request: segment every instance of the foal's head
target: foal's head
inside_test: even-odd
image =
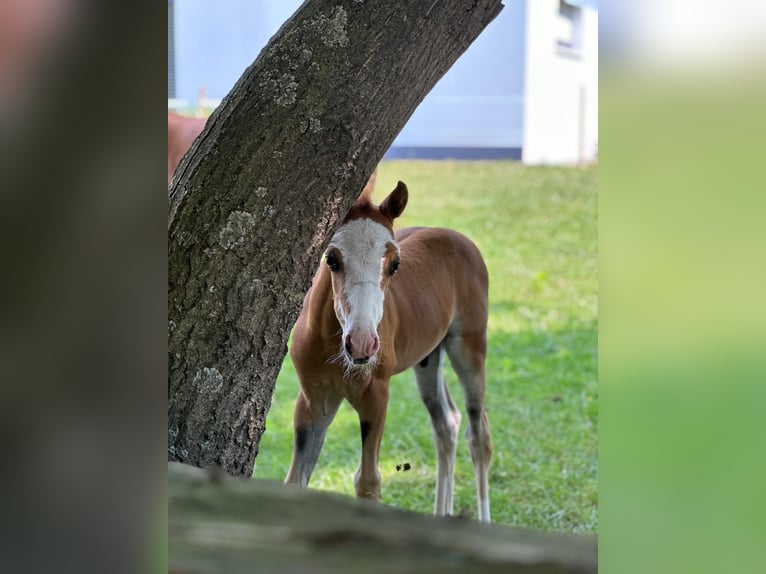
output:
[[[374,206],[365,195],[356,202],[331,240],[325,256],[325,262],[331,272],[335,314],[342,328],[341,350],[340,355],[347,368],[363,365],[375,365],[380,344],[377,328],[383,318],[383,303],[386,290],[399,265],[399,249],[393,233],[393,222],[403,211],[408,201],[408,190],[404,183],[399,182],[397,186],[379,206]]]

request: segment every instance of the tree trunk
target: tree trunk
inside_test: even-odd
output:
[[[278,371],[286,352],[286,342],[319,258],[330,237],[388,147],[422,99],[502,8],[501,0],[447,0],[420,2],[391,2],[387,0],[308,0],[282,27],[229,93],[179,167],[170,192],[168,262],[169,362],[168,459],[203,467],[220,466],[232,475],[251,475]]]
[[[268,481],[233,478],[171,462],[168,469],[168,572],[195,574],[219,572],[311,572],[316,574],[393,573],[444,574],[449,573],[516,574],[594,574],[597,570],[597,537],[561,533],[537,532],[519,528],[482,524],[472,520],[431,516],[398,510],[365,500],[283,485]]]

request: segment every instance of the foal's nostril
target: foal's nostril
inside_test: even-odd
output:
[[[345,342],[345,348],[346,352],[350,355],[352,354],[353,346],[352,348],[351,340],[350,336],[347,336]]]

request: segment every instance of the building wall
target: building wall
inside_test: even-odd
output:
[[[388,157],[435,157],[428,151],[434,148],[451,147],[453,151],[442,151],[441,155],[464,157],[476,156],[476,148],[495,148],[490,154],[496,157],[519,157],[523,139],[525,20],[526,1],[521,0],[506,2],[503,11],[484,31],[429,93],[395,140]]]
[[[505,8],[429,94],[399,135],[387,157],[444,157],[443,148],[452,148],[446,155],[466,157],[520,157],[523,134],[522,127],[524,97],[525,1],[518,0],[506,4]],[[301,4],[301,0],[218,0],[214,3],[201,0],[173,0],[175,18],[176,98],[195,104],[201,87],[205,87],[207,98],[219,99],[225,96],[243,72],[282,24]]]
[[[586,6],[577,8],[580,16],[575,35],[577,46],[571,50],[558,46],[558,39],[566,35],[559,12],[561,0],[527,0],[526,58],[523,162],[531,164],[571,164],[595,159],[597,150],[598,126],[598,12]]]
[[[597,139],[597,12],[583,7],[582,37],[584,41],[580,58],[565,57],[557,53],[555,41],[559,0],[514,0],[505,3],[505,8],[461,57],[426,97],[394,142],[386,157],[511,157],[531,163],[570,163],[594,158]],[[195,104],[203,86],[209,99],[223,98],[277,30],[303,4],[300,0],[172,0],[175,20],[176,98]]]
[[[217,0],[213,2],[205,0],[173,0],[175,15],[176,91],[177,98],[189,101],[193,105],[197,100],[200,88],[204,87],[208,98],[221,99],[227,94],[245,70],[256,58],[270,38],[301,4],[301,0]]]

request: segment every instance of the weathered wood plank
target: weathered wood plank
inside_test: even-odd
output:
[[[461,572],[546,574],[589,573],[597,571],[597,541],[596,537],[541,532],[495,525],[483,525],[470,520],[455,518],[435,518],[344,496],[287,486],[270,481],[233,478],[221,472],[207,471],[177,463],[169,463],[169,562],[171,571],[180,573],[243,572],[342,574],[347,573],[393,573],[416,572],[420,574]]]

